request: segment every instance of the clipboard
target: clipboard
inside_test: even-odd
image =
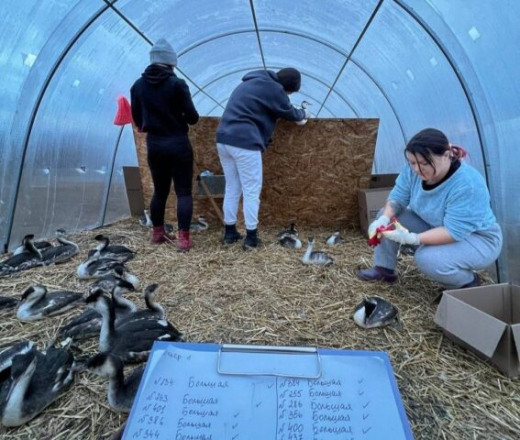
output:
[[[319,349],[312,347],[279,347],[155,342],[125,428],[123,439],[186,440],[271,440],[343,439],[352,440],[414,440],[405,412],[388,355],[382,352]]]

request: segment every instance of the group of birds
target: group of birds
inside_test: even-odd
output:
[[[357,305],[352,316],[355,323],[359,326],[366,329],[382,327],[395,323],[398,318],[398,311],[395,306],[382,298],[376,296],[366,298]],[[314,251],[315,239],[311,235],[308,239],[308,246],[302,258],[303,264],[321,265],[326,266],[334,264],[333,258],[325,252],[318,251]],[[291,223],[290,228],[279,233],[277,237],[279,244],[284,247],[296,249],[300,249],[302,245],[295,223]],[[330,246],[335,246],[344,243],[344,239],[340,235],[339,231],[336,231],[326,239],[326,244]]]
[[[130,410],[145,368],[140,366],[125,376],[124,365],[141,363],[147,360],[154,341],[182,341],[182,335],[167,318],[164,308],[156,299],[158,284],[148,285],[144,290],[145,308],[140,308],[124,295],[139,289],[140,280],[126,269],[125,263],[134,258],[135,252],[125,246],[111,244],[108,236],[100,234],[94,237],[98,245],[89,251],[86,259],[77,268],[78,278],[92,280],[87,294],[65,290],[50,291],[42,285],[29,286],[18,299],[0,296],[0,314],[8,313],[15,309],[17,318],[23,322],[48,319],[77,308],[88,308],[64,323],[58,330],[54,339],[41,348],[31,341],[20,341],[0,347],[0,423],[6,427],[18,426],[32,420],[71,386],[76,373],[86,370],[108,379],[107,398],[110,406],[117,411],[126,412]],[[22,244],[11,257],[1,263],[1,268],[8,267],[6,274],[40,265],[62,263],[80,252],[78,245],[64,238],[64,231],[60,229],[57,233],[58,246],[43,241],[35,242],[32,235],[25,236]],[[364,328],[380,327],[397,321],[398,311],[393,305],[378,297],[370,297],[359,304],[353,314],[354,322]],[[329,265],[335,262],[326,252],[314,251],[315,237],[309,237],[307,249],[301,260],[305,264]],[[279,244],[285,247],[301,249],[301,242],[294,223],[278,235]],[[75,357],[73,350],[82,351],[78,344],[91,338],[98,338],[98,353],[92,356]],[[338,231],[325,240],[331,246],[344,243]],[[198,230],[208,229],[204,217],[198,219]]]
[[[13,252],[12,256],[0,262],[0,277],[9,275],[13,273],[39,266],[45,266],[63,263],[69,260],[80,251],[77,244],[66,239],[66,232],[62,229],[56,230],[56,239],[58,243],[56,246],[47,241],[42,241],[34,242],[34,235],[29,234],[24,237],[20,246]]]
[[[0,297],[0,314],[10,313],[14,308],[19,321],[33,321],[51,318],[77,308],[87,308],[59,328],[54,339],[41,348],[30,341],[20,341],[0,347],[0,423],[8,427],[19,426],[33,419],[70,387],[77,372],[87,370],[108,379],[107,399],[110,405],[116,411],[129,412],[145,367],[138,367],[125,378],[124,365],[146,362],[154,341],[180,341],[183,335],[167,319],[164,308],[156,300],[157,284],[148,285],[144,292],[145,308],[139,309],[136,304],[124,295],[139,288],[139,279],[127,271],[124,264],[135,256],[135,252],[125,246],[111,245],[108,236],[97,235],[98,246],[88,252],[87,259],[78,266],[77,273],[80,278],[93,280],[86,294],[65,290],[49,291],[44,285],[32,285],[23,292],[20,299]],[[83,341],[94,337],[98,338],[98,353],[93,356],[75,357],[72,350],[83,351],[78,345]],[[34,243],[32,236],[26,236],[23,246],[32,249],[43,249],[41,242]],[[27,250],[23,250],[16,255],[22,255]]]
[[[206,220],[205,216],[199,215],[196,221],[190,222],[190,232],[199,232],[207,230],[209,226]],[[144,227],[148,228],[152,228],[153,224],[149,210],[145,209],[143,215],[139,217],[139,224]],[[174,232],[174,226],[166,222],[165,226],[165,231],[170,234]]]
[[[334,260],[328,253],[321,251],[314,251],[315,241],[314,236],[308,236],[308,246],[302,258],[302,263],[309,265],[319,265],[326,266],[334,264]],[[295,223],[291,223],[290,228],[281,232],[277,235],[278,243],[283,247],[295,249],[301,249],[302,245]],[[335,246],[344,243],[344,240],[341,236],[339,231],[336,231],[326,239],[326,244],[330,246]]]

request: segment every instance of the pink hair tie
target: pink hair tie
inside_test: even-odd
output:
[[[455,145],[450,143],[450,145],[449,143],[450,149],[455,150],[457,158],[462,159],[466,157],[467,156],[467,152],[463,147]]]

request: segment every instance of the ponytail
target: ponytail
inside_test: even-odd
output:
[[[450,149],[453,155],[453,161],[457,160],[461,161],[467,157],[467,151],[462,147],[457,145],[451,144],[449,145]]]

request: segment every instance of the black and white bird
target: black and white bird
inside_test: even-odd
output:
[[[122,268],[123,272],[125,269],[124,265],[119,260],[111,258],[96,258],[92,259],[89,259],[80,264],[77,269],[77,274],[80,279],[100,278],[106,275],[112,274],[113,275],[117,274],[116,268]]]
[[[73,380],[74,359],[71,353],[67,350],[50,347],[45,354],[38,352],[34,346],[29,352],[15,356],[12,361],[10,378],[2,387],[2,396],[0,396],[0,423],[7,427],[14,427],[19,426],[31,420],[38,415],[58,398],[61,393],[69,387]]]
[[[290,236],[288,235],[278,240],[279,244],[283,247],[296,249],[300,249],[302,247],[302,243],[300,239],[296,236]]]
[[[89,296],[86,300],[87,304],[92,307],[102,315],[102,324],[99,341],[99,352],[109,352],[121,358],[124,363],[138,363],[146,360],[151,350],[154,341],[177,341],[181,339],[182,335],[173,325],[165,320],[149,319],[142,319],[134,321],[130,321],[121,325],[116,325],[116,321],[115,308],[113,302],[100,290]]]
[[[7,372],[11,367],[13,358],[17,355],[26,353],[31,350],[35,343],[31,341],[22,341],[12,344],[7,344],[0,346],[0,374],[3,378],[5,372]]]
[[[139,219],[139,224],[144,227],[152,228],[153,226],[153,224],[150,215],[149,210],[145,209],[143,214]]]
[[[195,232],[199,232],[207,230],[209,226],[204,216],[199,216],[197,220],[197,221],[191,223],[190,226],[190,231]]]
[[[353,314],[353,321],[359,326],[367,329],[381,327],[391,324],[397,320],[398,316],[398,311],[396,307],[390,303],[379,297],[368,297],[359,304],[356,307]]]
[[[321,265],[325,266],[334,264],[334,259],[325,252],[313,251],[314,245],[314,237],[308,237],[308,246],[306,251],[302,259],[302,263],[310,265]]]
[[[63,263],[70,260],[74,256],[79,253],[79,246],[75,243],[65,238],[66,232],[62,229],[58,229],[56,232],[56,238],[59,244],[58,246],[48,248],[42,251],[42,260],[44,265],[58,264]]]
[[[8,297],[4,296],[0,296],[0,315],[8,312],[12,310],[18,306],[19,302],[20,301],[16,298]]]
[[[102,234],[98,234],[95,238],[100,244],[95,249],[90,251],[88,257],[89,259],[100,258],[108,258],[115,259],[121,262],[125,262],[130,260],[135,257],[135,252],[125,246],[121,245],[110,245],[110,240],[108,236]]]
[[[337,245],[344,243],[344,239],[341,236],[339,231],[335,231],[334,233],[327,238],[326,242],[327,244],[332,246]]]
[[[110,293],[114,288],[120,280],[124,280],[132,284],[135,291],[139,288],[139,279],[135,276],[127,271],[126,270],[123,265],[118,265],[113,268],[113,273],[111,274],[105,275],[99,278],[89,286],[89,294],[99,289],[103,290],[106,293]]]
[[[290,223],[290,228],[282,231],[277,235],[278,240],[280,240],[286,237],[293,237],[298,238],[299,236],[295,223]]]
[[[95,310],[91,308],[76,316],[60,328],[58,332],[58,337],[64,339],[70,338],[74,340],[81,340],[99,336],[102,322],[102,315]],[[134,291],[132,284],[120,279],[113,287],[111,292],[116,314],[116,325],[120,318],[137,311],[137,306],[130,300],[121,295]]]
[[[41,285],[36,285],[26,289],[22,295],[20,303],[17,310],[17,318],[22,321],[33,321],[56,315],[61,314],[73,308],[84,305],[82,294],[69,291],[57,291],[48,293],[47,288]]]
[[[144,297],[145,299],[146,309],[136,310],[123,316],[119,320],[116,315],[116,326],[120,326],[127,322],[132,321],[143,319],[153,319],[162,320],[166,319],[166,317],[164,309],[160,303],[156,302],[155,297],[155,293],[158,287],[158,284],[151,284],[145,289],[145,293]]]
[[[34,247],[40,251],[40,252],[47,249],[52,247],[52,243],[51,243],[47,241],[42,240],[34,242],[33,243]],[[22,244],[14,250],[13,255],[17,255],[26,252],[31,252],[27,248],[23,241],[22,240]]]
[[[130,411],[138,389],[144,370],[144,366],[136,368],[130,375],[125,378],[123,362],[116,356],[109,353],[99,353],[90,359],[87,363],[86,368],[95,374],[108,379],[109,383],[107,394],[108,401],[111,408],[120,412],[128,412]]]
[[[139,224],[144,227],[151,228],[153,227],[153,225],[149,211],[149,210],[145,209],[143,214],[139,219]],[[173,233],[174,232],[174,228],[172,224],[166,223],[164,225],[165,232],[169,233]]]
[[[43,265],[42,256],[41,252],[35,247],[33,242],[34,236],[33,234],[27,234],[23,240],[23,245],[26,249],[26,251],[8,258],[0,263],[0,277],[24,270]]]

